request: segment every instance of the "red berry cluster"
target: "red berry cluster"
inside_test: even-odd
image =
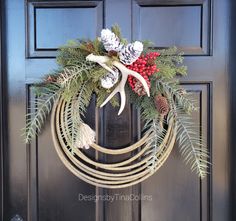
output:
[[[160,70],[155,66],[155,60],[160,54],[157,52],[150,52],[148,53],[140,56],[135,62],[130,65],[127,65],[127,68],[136,72],[140,74],[146,81],[149,87],[150,87],[150,82],[149,77]],[[144,88],[142,87],[140,91],[140,86],[137,92],[137,82],[139,83],[137,79],[132,76],[129,76],[128,79],[129,84],[134,92],[135,92],[140,96],[145,94]]]

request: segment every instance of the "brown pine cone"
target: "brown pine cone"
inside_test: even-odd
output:
[[[150,66],[156,65],[155,64],[155,60],[153,59],[148,59],[147,61],[147,65]]]
[[[45,79],[46,84],[47,83],[50,83],[57,82],[57,76],[53,75],[48,75]]]
[[[92,42],[88,42],[86,45],[86,46],[88,50],[88,51],[93,52],[94,50],[94,46]]]
[[[161,115],[166,116],[168,114],[169,110],[169,105],[167,100],[166,97],[163,96],[159,94],[160,95],[155,96],[155,101],[154,99],[155,105],[155,106],[157,110]]]
[[[117,56],[117,52],[113,50],[112,50],[108,52],[108,56],[110,57]]]
[[[140,96],[146,95],[146,92],[141,82],[140,81],[136,81],[136,83],[135,83],[133,91],[136,93]]]

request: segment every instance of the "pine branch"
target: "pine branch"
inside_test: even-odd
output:
[[[66,114],[66,135],[68,139],[66,139],[70,142],[69,145],[71,149],[72,154],[75,147],[76,149],[76,144],[78,137],[82,137],[79,134],[84,132],[80,130],[80,127],[83,122],[82,117],[86,116],[85,115],[86,109],[88,105],[89,105],[93,90],[92,88],[92,84],[88,84],[87,82],[84,82],[81,87],[79,91],[78,96],[76,96],[72,99],[71,104]]]
[[[141,115],[144,120],[153,120],[157,119],[157,118],[159,115],[158,111],[156,109],[154,102],[154,98],[152,97],[145,96],[142,98],[142,102],[140,103],[141,111]]]
[[[95,65],[90,64],[92,63],[86,63],[86,62],[72,67],[68,67],[64,68],[63,72],[61,73],[59,78],[58,79],[58,83],[59,81],[62,87],[70,89],[70,85],[74,82],[77,82],[78,77],[79,78],[83,79],[83,75],[89,74],[87,73],[90,71],[94,68]]]
[[[73,66],[84,61],[85,61],[86,55],[80,49],[78,45],[71,45],[73,46],[68,45],[68,46],[61,47],[59,50],[59,53],[57,57],[57,63],[64,68],[65,67]]]
[[[176,47],[172,47],[167,49],[159,50],[160,55],[156,60],[156,64],[160,71],[158,73],[154,74],[154,77],[161,77],[159,76],[165,77],[170,79],[174,77],[178,74],[182,75],[186,75],[187,73],[187,67],[183,65],[181,65],[183,62],[183,54],[178,52]]]
[[[171,116],[173,116],[176,122],[177,130],[177,140],[179,145],[178,145],[180,149],[180,152],[184,158],[186,164],[190,164],[191,170],[196,172],[198,174],[200,178],[204,178],[207,174],[207,170],[209,163],[208,161],[209,155],[208,151],[201,136],[197,131],[196,123],[193,122],[192,119],[185,111],[181,106],[176,106],[176,105],[172,98],[169,95],[168,99],[171,106],[171,110],[169,114]]]
[[[175,81],[169,81],[162,78],[161,78],[156,81],[156,87],[158,91],[162,93],[167,94],[171,97],[173,97],[176,101],[177,105],[182,107],[187,113],[192,113],[190,112],[195,111],[199,109],[194,105],[194,101],[189,99],[186,95],[187,95],[186,91]],[[189,93],[188,94],[189,96]]]
[[[147,162],[150,169],[150,170],[154,172],[156,167],[158,164],[158,158],[162,156],[162,153],[161,152],[157,158],[157,153],[160,152],[159,146],[160,146],[163,141],[165,137],[166,131],[163,127],[164,118],[158,118],[154,120],[152,120],[146,123],[145,128],[149,128],[147,132],[148,133],[149,133],[148,141],[146,143],[150,148],[150,150],[146,152],[147,156],[149,153],[151,156],[150,160]]]
[[[193,123],[191,118],[184,113],[181,113],[179,111],[176,119],[177,121],[177,140],[179,144],[180,151],[183,156],[185,159],[186,164],[190,164],[191,168],[192,171],[196,171],[200,178],[204,178],[207,174],[208,163],[207,160],[209,157],[208,151],[207,150],[200,135],[196,132],[196,129],[194,123]]]
[[[111,27],[111,31],[121,40],[122,39],[121,30],[119,26],[119,25],[116,24]]]
[[[84,62],[86,63],[83,64],[68,68],[64,68],[63,72],[61,73],[59,79],[58,77],[58,82],[60,82],[62,88],[64,88],[63,90],[62,97],[66,100],[68,101],[77,94],[84,81],[85,80],[86,80],[93,77],[93,73],[94,71],[95,65],[88,63]]]
[[[48,115],[51,111],[53,104],[60,95],[60,87],[56,84],[50,84],[50,86],[42,88],[42,91],[40,97],[36,98],[34,102],[35,108],[30,107],[30,111],[31,112],[26,115],[26,125],[24,129],[23,128],[24,131],[25,143],[30,143],[33,138],[39,133],[41,132],[41,128],[42,128]]]
[[[119,38],[121,43],[126,44],[128,43],[127,40],[122,37],[121,30],[119,26],[119,25],[116,24],[111,27],[111,31]]]
[[[153,96],[147,97],[149,96],[138,96],[138,94],[133,91],[132,90],[130,86],[126,86],[127,97],[128,95],[129,97],[130,102],[136,106],[138,108],[140,108],[141,112],[142,119],[147,120],[153,120],[157,118],[158,116],[158,112],[155,107],[154,101],[154,97]]]

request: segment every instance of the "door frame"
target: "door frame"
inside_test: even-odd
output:
[[[236,201],[236,160],[235,162],[236,150],[235,146],[236,140],[235,132],[236,130],[236,114],[235,116],[236,110],[236,86],[235,88],[236,80],[235,71],[236,67],[235,56],[233,56],[236,52],[236,45],[235,41],[236,35],[236,31],[235,27],[236,23],[236,2],[232,0],[230,2],[230,23],[229,27],[230,31],[229,36],[230,34],[229,41],[229,69],[228,67],[229,73],[229,83],[230,91],[229,89],[230,101],[229,113],[230,115],[230,126],[229,143],[230,141],[229,148],[229,186],[230,200],[229,205],[230,213],[230,217],[231,221],[236,220],[236,211],[235,207]]]
[[[7,113],[6,109],[7,105],[7,92],[6,83],[7,77],[5,67],[5,57],[6,53],[5,48],[6,43],[5,28],[5,1],[3,0],[1,1],[0,2],[0,205],[1,209],[0,214],[0,219],[4,221],[5,199],[5,182],[7,174],[5,172],[5,165],[7,145]]]
[[[3,133],[2,135],[3,129],[2,131],[3,127],[2,120],[3,116],[2,112],[3,104],[3,66],[2,58],[3,59],[2,49],[3,43],[3,30],[2,32],[3,26],[3,18],[2,20],[3,14],[3,3],[4,2],[0,1],[0,189],[1,187],[0,196],[0,205],[1,209],[0,214],[1,220],[3,220],[3,211],[4,199],[3,194],[4,190],[3,186],[4,186],[3,178],[4,172],[3,173],[4,165],[3,167],[4,161],[3,162],[4,158],[3,156],[4,150],[3,146],[4,148]]]
[[[4,55],[3,52],[4,42],[4,38],[3,33],[4,33],[3,29],[4,27],[3,22],[4,12],[3,1],[0,1],[0,49],[0,189],[1,187],[0,196],[1,200],[0,203],[1,211],[0,209],[0,214],[1,220],[3,220],[4,206],[4,173],[5,175],[4,168],[4,155],[5,137],[5,133],[3,129],[4,127],[3,128],[4,122],[3,124],[5,114],[6,114],[3,109],[5,101],[4,99],[4,95],[6,91],[4,87],[5,76],[4,75],[4,63],[3,59]]]
[[[5,58],[6,53],[6,46],[7,40],[6,36],[5,13],[5,0],[1,0],[0,3],[0,208],[0,220],[4,220],[4,215],[6,207],[7,201],[7,190],[6,186],[8,173],[5,165],[7,161],[7,148],[8,144],[7,123],[8,114],[7,109],[7,74],[5,66],[6,62]],[[235,85],[236,81],[235,70],[236,66],[235,61],[232,60],[236,58],[231,58],[229,65],[229,77],[231,81],[229,83],[231,94],[231,105],[230,110],[231,120],[230,124],[231,134],[229,134],[231,142],[229,148],[229,159],[230,181],[229,183],[230,187],[229,191],[231,195],[229,205],[230,211],[230,220],[234,220],[236,217],[236,211],[234,207],[236,200],[236,192],[235,188],[236,182],[236,164],[234,156],[236,155],[236,150],[234,146],[236,139],[234,133],[235,128],[236,130],[236,117],[233,117],[236,110],[236,92]],[[231,21],[230,30],[230,46],[232,47],[229,53],[229,56],[234,54],[236,50],[236,46],[235,41],[233,42],[234,37],[236,37],[236,32],[233,28],[236,24],[236,14],[234,9],[236,9],[236,3],[232,0],[230,1],[231,9],[229,12]]]

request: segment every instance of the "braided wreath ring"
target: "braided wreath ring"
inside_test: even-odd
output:
[[[117,163],[105,164],[90,158],[79,149],[76,149],[74,155],[70,153],[70,148],[66,131],[68,127],[66,123],[67,116],[70,103],[61,98],[59,98],[57,102],[55,102],[52,112],[51,119],[51,128],[54,145],[58,155],[66,167],[76,176],[88,183],[99,187],[110,188],[124,188],[141,182],[148,178],[162,166],[168,157],[172,150],[175,142],[176,134],[175,124],[173,120],[170,120],[166,134],[156,154],[157,159],[157,163],[154,169],[150,169],[148,162],[153,156],[147,153],[150,149],[148,145],[144,145],[148,138],[148,134],[144,135],[139,141],[132,145],[124,148],[115,150],[107,148],[105,148],[94,143],[90,145],[93,149],[99,153],[114,155],[129,154],[133,156]]]

